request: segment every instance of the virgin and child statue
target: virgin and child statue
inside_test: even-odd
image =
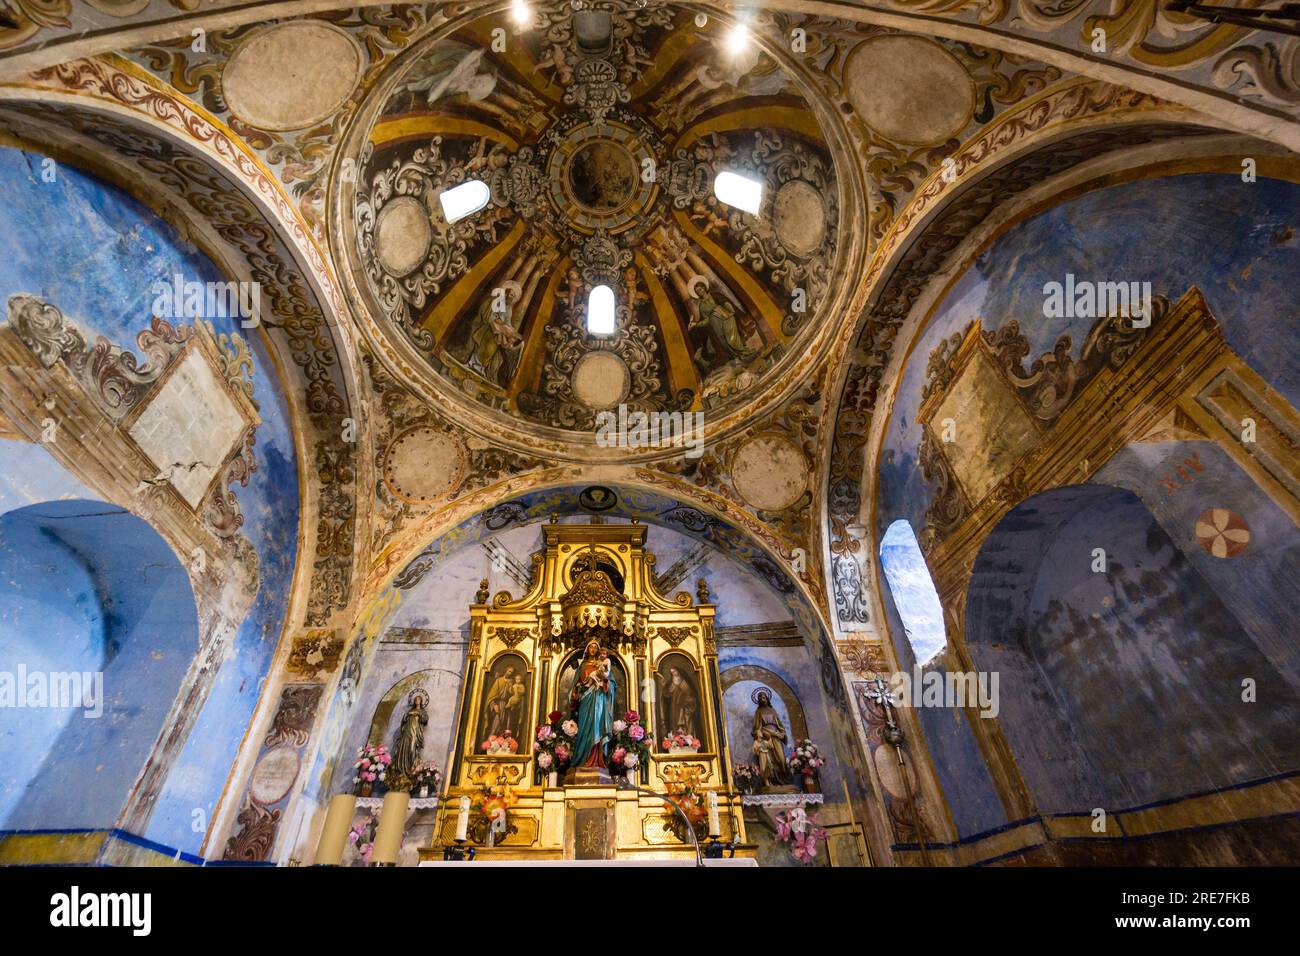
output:
[[[573,753],[573,762],[564,782],[609,782],[611,778],[607,768],[607,750],[613,733],[614,711],[618,683],[613,675],[608,651],[602,648],[598,641],[593,640],[587,643],[583,659],[577,669],[569,697],[571,712],[578,726]]]

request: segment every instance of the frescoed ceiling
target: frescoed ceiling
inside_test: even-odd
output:
[[[597,411],[624,404],[636,411],[711,409],[744,401],[821,318],[833,278],[839,222],[835,166],[813,113],[790,74],[755,46],[727,55],[723,24],[698,28],[681,8],[616,6],[608,10],[540,9],[530,29],[503,34],[499,16],[474,19],[444,38],[414,46],[383,78],[361,111],[355,202],[345,210],[348,257],[364,275],[360,296],[390,334],[405,338],[438,375],[481,403],[545,425],[590,432]],[[714,179],[726,170],[763,182],[765,206],[757,217],[724,204],[713,195]],[[488,184],[491,197],[485,212],[448,225],[437,198],[447,188],[475,179]],[[587,297],[600,284],[615,290],[618,332],[609,336],[587,334]]]
[[[42,67],[4,88],[6,126],[22,140],[116,160],[118,177],[145,197],[180,211],[207,245],[221,245],[273,289],[265,330],[287,370],[301,369],[322,510],[310,565],[314,589],[333,598],[313,604],[313,627],[349,598],[348,567],[393,566],[443,513],[562,468],[608,466],[652,485],[673,484],[718,511],[742,510],[830,617],[854,627],[866,624],[858,515],[870,498],[860,454],[880,389],[900,356],[895,334],[957,246],[1043,182],[1105,157],[1231,124],[1202,112],[1209,94],[1276,117],[1279,92],[1204,82],[1209,59],[1264,40],[1239,29],[1166,74],[1163,100],[1140,71],[1087,74],[1077,54],[969,26],[960,6],[907,30],[909,11],[884,21],[862,6],[807,13],[798,1],[751,9],[609,0],[591,3],[507,2],[299,9],[291,3],[220,5],[186,20],[185,4],[18,4],[37,29],[0,43],[0,69]],[[704,412],[703,455],[597,447],[594,416],[622,404],[636,410]],[[712,182],[722,169],[761,178],[765,196],[757,216],[720,203]],[[487,208],[448,224],[438,197],[446,188],[477,179],[487,185]],[[586,333],[586,295],[598,283],[615,290],[618,330],[608,337]],[[270,235],[224,191],[200,186],[226,179],[274,217]],[[101,48],[115,28],[131,28],[130,41]],[[732,45],[736,23],[748,24],[747,42]]]
[[[862,681],[895,665],[876,564],[882,523],[900,498],[922,533],[934,482],[918,459],[919,404],[910,397],[939,340],[967,328],[1022,329],[1031,361],[1056,339],[1030,303],[1044,276],[1019,299],[959,297],[952,284],[1031,274],[1030,260],[1074,270],[1076,249],[1108,248],[1129,267],[1181,241],[1203,287],[1202,261],[1231,250],[1233,238],[1177,225],[1206,206],[1205,192],[1174,195],[1133,214],[1151,227],[1118,230],[1111,202],[1131,180],[1224,176],[1220,215],[1256,207],[1232,197],[1247,158],[1261,179],[1299,181],[1300,37],[1200,21],[1154,0],[882,0],[860,3],[782,0],[744,5],[650,0],[478,0],[441,4],[271,0],[0,0],[0,143],[105,180],[147,205],[227,276],[264,287],[262,325],[251,330],[281,383],[297,469],[300,528],[291,581],[262,597],[285,602],[284,633],[266,633],[266,648],[322,649],[313,696],[340,700],[406,582],[491,524],[561,512],[661,520],[727,549],[793,609],[810,640],[823,688],[845,694],[835,733],[855,740],[854,710],[885,755]],[[700,447],[607,448],[596,441],[596,415],[617,409],[703,413]],[[1095,193],[1106,197],[1084,228],[1005,238],[1031,217]],[[756,216],[720,202],[713,185],[722,170],[760,179],[764,198]],[[1259,257],[1294,241],[1289,218],[1222,274],[1239,285],[1265,274]],[[279,656],[256,676],[269,715],[303,689]],[[440,194],[475,179],[485,184],[486,206],[449,223]],[[587,295],[602,284],[615,292],[615,332],[588,332]],[[1234,502],[1187,500],[1188,515],[1240,514],[1260,538],[1267,523]],[[866,821],[866,792],[889,787],[865,769],[850,787]],[[1010,782],[999,780],[1011,820],[1027,817]],[[1154,452],[1147,447],[1110,467],[1139,470]],[[1272,330],[1252,312],[1224,327]],[[23,172],[38,205],[41,169]],[[232,830],[233,803],[212,833]],[[1256,202],[1281,195],[1252,182]],[[1282,428],[1260,442],[1282,448]],[[942,817],[937,789],[924,799]]]

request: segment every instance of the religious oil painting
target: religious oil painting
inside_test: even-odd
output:
[[[685,654],[675,652],[664,655],[654,673],[656,689],[656,730],[660,741],[674,734],[681,734],[696,738],[702,742],[702,749],[706,749],[706,715],[703,709],[697,668]]]
[[[530,736],[528,723],[530,715],[530,675],[527,663],[521,655],[506,653],[496,658],[486,673],[480,711],[478,738],[481,744],[494,737],[501,738],[508,734],[522,747],[526,747]]]

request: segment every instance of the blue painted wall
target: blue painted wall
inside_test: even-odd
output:
[[[1073,272],[1078,279],[1151,281],[1153,292],[1176,300],[1194,284],[1202,290],[1231,347],[1294,406],[1300,407],[1300,353],[1281,345],[1300,337],[1300,311],[1295,277],[1300,274],[1300,187],[1269,179],[1246,185],[1237,175],[1199,174],[1128,183],[1085,194],[1017,225],[985,251],[947,294],[913,348],[890,413],[880,467],[878,536],[898,517],[907,518],[919,534],[932,489],[922,477],[915,459],[921,431],[916,421],[929,353],[942,341],[978,318],[985,329],[996,329],[1015,319],[1030,343],[1029,362],[1050,349],[1062,333],[1070,333],[1076,359],[1092,319],[1043,317],[1043,285]]]
[[[1099,806],[1111,811],[1213,790],[1294,770],[1300,751],[1300,700],[1208,582],[1134,493],[1097,485],[1079,485],[1047,492],[1022,503],[1002,520],[983,546],[971,581],[966,635],[976,667],[1001,673],[1002,727],[1041,812],[1086,813]],[[1242,701],[1242,679],[1256,681],[1257,702]],[[1093,548],[1105,549],[1106,571],[1094,571]]]
[[[0,302],[21,291],[47,299],[89,334],[99,334],[133,351],[136,333],[149,326],[155,281],[170,281],[175,273],[195,281],[226,281],[214,264],[148,208],[120,190],[62,163],[52,184],[41,180],[41,157],[12,149],[0,149],[0,248]],[[210,316],[218,332],[239,331],[250,343],[255,359],[254,393],[263,422],[255,437],[258,468],[248,486],[236,489],[245,520],[241,530],[258,553],[261,587],[252,610],[243,622],[184,750],[167,781],[144,837],[196,853],[253,711],[283,625],[297,547],[299,512],[297,468],[288,411],[271,363],[258,334],[239,329],[236,320]],[[44,485],[13,478],[14,494],[39,493]],[[79,796],[71,791],[64,798],[70,807],[82,806]],[[22,450],[30,465],[35,452]]]
[[[1023,222],[995,241],[951,287],[912,349],[887,424],[879,470],[877,542],[893,521],[905,517],[919,534],[933,490],[916,463],[921,430],[916,421],[929,353],[942,341],[978,318],[985,329],[996,329],[1015,319],[1030,343],[1029,364],[1068,332],[1077,358],[1092,319],[1043,317],[1044,284],[1064,281],[1066,273],[1095,281],[1149,281],[1153,292],[1177,301],[1193,284],[1202,290],[1231,347],[1293,405],[1300,405],[1300,354],[1278,344],[1295,341],[1300,328],[1295,276],[1300,275],[1300,187],[1271,179],[1245,184],[1237,175],[1195,174],[1121,184],[1080,196]],[[1290,695],[1300,688],[1300,660],[1291,625],[1295,594],[1300,592],[1300,537],[1295,526],[1228,457],[1209,442],[1140,445],[1121,451],[1095,479],[1136,493],[1193,573],[1210,589]],[[960,834],[980,833],[999,817],[983,759],[967,727],[944,713],[921,711],[922,728]],[[1249,550],[1230,561],[1210,557],[1196,545],[1195,518],[1211,507],[1229,508],[1249,522],[1253,537]],[[1198,452],[1203,466],[1192,482],[1170,495],[1159,479],[1185,457]],[[894,597],[885,586],[883,597],[888,625],[902,660],[912,662]],[[1061,762],[1082,766],[1069,752],[1068,734],[1057,746]],[[1033,710],[1043,720],[1055,699],[1039,697]],[[1241,763],[1242,774],[1266,765],[1268,760]],[[1168,777],[1188,793],[1194,779]],[[1149,726],[1151,714],[1132,712],[1133,719]],[[1042,552],[1014,559],[1038,565]],[[1198,708],[1195,697],[1184,700],[1189,713]],[[1065,577],[1043,588],[1068,587]]]
[[[145,521],[105,502],[76,499],[26,507],[0,516],[0,670],[17,675],[19,664],[42,679],[53,672],[101,673],[102,703],[91,704],[93,681],[73,708],[0,708],[0,829],[111,828],[158,734],[199,642],[197,614],[186,572],[162,538]]]

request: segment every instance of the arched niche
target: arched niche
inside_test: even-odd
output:
[[[710,751],[713,745],[708,730],[708,716],[704,710],[704,697],[701,690],[702,673],[696,662],[679,650],[663,653],[654,664],[653,677],[655,684],[655,725],[653,729],[657,739],[661,741],[671,733],[683,732],[700,739],[702,751]]]
[[[0,515],[0,768],[0,829],[112,829],[161,733],[199,643],[199,622],[187,571],[153,527],[128,511],[100,500],[72,499],[25,506]]]
[[[498,655],[487,664],[478,713],[478,723],[474,736],[475,752],[480,752],[484,742],[492,735],[501,736],[506,730],[518,741],[521,750],[530,744],[532,731],[531,708],[533,697],[533,675],[526,659],[518,652],[508,651]]]
[[[273,356],[278,347],[266,325],[249,330],[214,293],[228,281],[257,281],[268,318],[289,291],[285,274],[232,267],[229,248],[179,218],[166,190],[178,186],[157,164],[198,177],[201,164],[167,163],[182,154],[162,145],[126,177],[119,175],[111,151],[61,149],[38,137],[57,158],[58,175],[36,196],[25,188],[47,159],[26,146],[0,149],[0,179],[15,198],[0,216],[5,232],[29,238],[0,264],[0,301],[7,304],[3,336],[8,352],[0,402],[13,431],[33,444],[0,452],[26,503],[60,494],[58,481],[45,485],[52,471],[64,471],[86,483],[90,495],[136,511],[157,530],[188,568],[177,587],[194,598],[202,633],[184,660],[183,698],[172,701],[165,734],[153,727],[155,744],[134,768],[125,806],[118,802],[105,824],[168,848],[203,856],[213,850],[226,821],[242,812],[241,795],[229,776],[243,741],[255,749],[264,734],[248,729],[301,578],[298,544],[301,511],[298,433],[293,413],[300,388],[285,388]],[[39,338],[21,337],[33,299],[62,342],[51,366],[34,358]],[[92,444],[42,436],[37,429],[50,412],[56,426],[99,436]],[[175,298],[177,284],[188,290],[208,288],[199,317]],[[70,374],[93,350],[105,360],[94,380]],[[232,195],[209,206],[227,217],[253,208]],[[29,472],[37,442],[52,467]],[[259,269],[270,270],[270,239],[258,244]],[[114,840],[103,847],[105,861],[131,853]],[[141,189],[140,168],[160,178]],[[115,426],[113,408],[134,417]]]
[[[1291,769],[1300,746],[1300,700],[1215,591],[1137,496],[1116,487],[1087,484],[1057,488],[1026,499],[1002,518],[981,546],[970,583],[965,614],[965,640],[977,670],[999,675],[998,721],[1040,813],[1089,813],[1097,806],[1113,812],[1256,782]],[[1267,708],[1242,701],[1241,677],[1252,677]]]
[[[552,709],[566,715],[570,712],[569,697],[576,675],[578,667],[585,653],[584,649],[577,649],[567,656],[559,670],[553,701]],[[627,710],[632,709],[629,702],[634,699],[634,692],[630,685],[627,669],[618,653],[610,651],[611,673],[617,685],[613,711],[616,717],[621,717]],[[539,715],[539,724],[546,715]]]
[[[741,664],[725,668],[721,674],[724,708],[732,758],[735,763],[752,762],[753,728],[754,712],[758,705],[754,697],[759,689],[770,690],[773,705],[781,719],[787,734],[787,752],[795,739],[810,738],[807,721],[802,703],[794,689],[777,673],[767,668],[750,664]]]
[[[383,695],[375,706],[366,742],[373,745],[383,744],[392,749],[392,736],[404,713],[409,696],[418,690],[424,690],[427,695],[426,681],[432,672],[423,669],[408,675],[396,682]]]
[[[607,575],[615,589],[621,593],[625,592],[625,569],[613,556],[606,552],[598,551],[596,558],[596,568]],[[589,552],[578,552],[569,560],[565,573],[565,578],[571,587],[580,572],[588,569],[589,557]]]
[[[342,746],[356,701],[346,692],[364,684],[381,635],[399,607],[429,576],[442,573],[462,550],[504,530],[538,524],[556,516],[593,514],[581,504],[586,486],[563,483],[545,484],[467,515],[455,524],[442,527],[420,550],[396,565],[384,585],[362,605],[371,607],[345,658],[345,671],[355,675],[346,688],[337,689],[327,715],[320,750],[307,794],[317,797],[321,783],[342,779],[342,763],[349,755]],[[673,496],[669,490],[615,482],[609,486],[615,501],[598,512],[607,518],[633,519],[672,530],[718,549],[743,569],[751,572],[787,607],[812,656],[812,668],[827,699],[834,735],[825,745],[834,748],[841,761],[855,766],[860,772],[849,780],[865,782],[867,773],[854,725],[842,705],[847,702],[843,679],[817,609],[800,584],[790,578],[769,550],[770,544],[728,517],[706,511],[687,499]],[[466,579],[465,606],[472,600],[475,582]],[[854,791],[865,800],[866,783]]]

